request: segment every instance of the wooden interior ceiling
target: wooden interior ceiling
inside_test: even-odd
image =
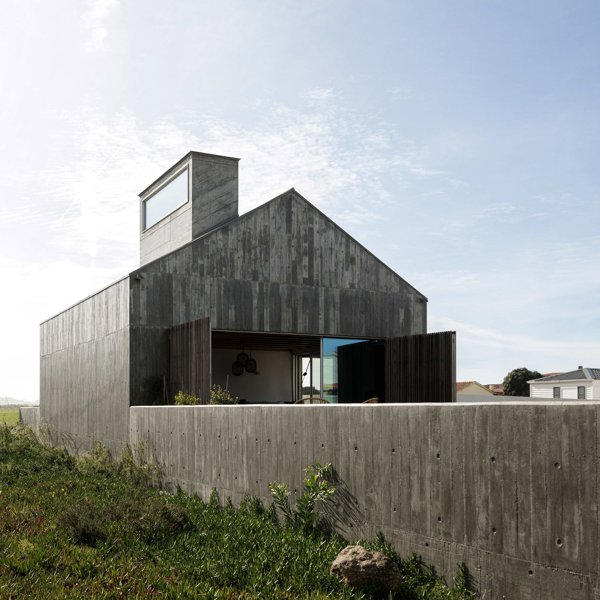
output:
[[[289,334],[281,334],[216,330],[212,332],[212,347],[215,349],[230,349],[252,351],[252,350],[289,351],[299,354],[320,354],[320,337]]]

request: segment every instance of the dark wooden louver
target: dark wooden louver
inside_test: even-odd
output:
[[[210,391],[211,377],[211,331],[209,317],[170,327],[170,379],[169,394],[172,402],[175,395],[179,390],[198,396],[203,403],[208,403]]]
[[[386,381],[386,402],[412,403],[423,402],[456,402],[456,353],[455,332],[441,332],[385,339]]]

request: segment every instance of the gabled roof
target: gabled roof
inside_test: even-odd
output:
[[[532,380],[528,383],[548,382],[559,381],[589,380],[600,380],[600,369],[592,368],[584,368],[582,367],[573,371],[555,374]]]
[[[427,303],[427,297],[408,282],[347,232],[339,225],[293,188],[291,188],[285,192],[245,213],[226,221],[188,242],[182,246],[141,266],[129,275],[132,276],[149,268],[154,263],[158,263],[171,255],[175,255],[187,246],[193,245],[204,239],[217,234],[236,224],[249,219],[262,212],[267,212],[273,206],[291,200],[299,203],[304,209],[314,211],[329,223],[331,227],[335,228],[345,237],[350,240],[365,253],[369,255],[385,270],[404,285],[411,289]]]

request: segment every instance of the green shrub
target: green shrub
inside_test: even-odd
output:
[[[231,394],[228,389],[224,389],[219,385],[215,384],[211,386],[208,404],[213,405],[232,405],[238,403],[238,397]],[[199,405],[205,403],[198,396],[184,392],[181,390],[175,395],[175,405]]]
[[[219,385],[216,384],[211,387],[209,404],[214,405],[230,405],[238,403],[238,397],[231,394],[228,389],[224,389]]]
[[[69,536],[75,543],[95,547],[97,543],[105,540],[107,536],[106,532],[106,528],[103,516],[86,498],[75,505],[68,506],[58,518],[58,522],[67,532]]]
[[[316,509],[318,504],[331,501],[335,490],[324,477],[331,471],[331,463],[324,464],[316,463],[305,468],[305,477],[303,483],[303,492],[296,504],[295,510],[291,507],[289,498],[290,494],[288,487],[285,483],[275,482],[268,483],[275,504],[280,510],[289,526],[300,528],[304,533],[312,533],[322,524],[318,521]]]
[[[175,405],[196,405],[201,404],[200,398],[192,394],[189,394],[181,390],[175,395]]]
[[[112,525],[114,535],[118,536],[124,533],[146,544],[154,543],[162,539],[173,537],[192,528],[192,523],[188,512],[183,506],[169,502],[162,496],[150,496],[140,495],[132,497],[126,497],[109,508],[107,513]]]

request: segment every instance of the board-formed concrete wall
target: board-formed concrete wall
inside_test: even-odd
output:
[[[30,427],[36,434],[39,430],[39,406],[24,406],[19,408],[19,419],[21,424]]]
[[[130,438],[133,445],[140,445],[163,467],[166,481],[207,498],[213,487],[236,502],[247,492],[269,501],[268,482],[286,481],[294,491],[301,489],[302,469],[316,461],[332,463],[338,481],[333,521],[349,539],[369,537],[381,530],[402,555],[419,554],[451,583],[458,562],[464,560],[485,598],[586,600],[597,596],[600,555],[598,466],[600,405],[594,402],[562,402],[394,405],[131,407]]]
[[[88,450],[94,441],[102,441],[114,454],[119,455],[123,444],[128,441],[130,355],[129,316],[129,279],[125,278],[41,324],[40,360],[40,425],[49,429],[55,443],[69,443],[76,450]]]
[[[427,329],[427,299],[296,192],[291,190],[205,236],[147,264],[131,274],[131,405],[159,404],[162,400],[162,388],[159,383],[168,371],[168,329],[173,326],[209,316],[211,329],[334,336],[381,338],[425,333]]]

